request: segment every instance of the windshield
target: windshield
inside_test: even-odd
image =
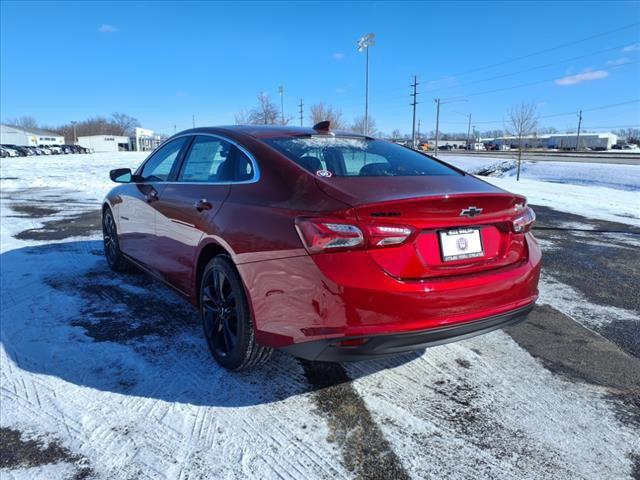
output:
[[[415,151],[390,142],[354,137],[310,136],[312,137],[293,137],[265,139],[267,143],[307,170],[324,177],[334,176],[347,177],[394,176],[454,176],[463,174],[456,170],[432,158]]]

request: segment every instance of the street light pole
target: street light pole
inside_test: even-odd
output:
[[[439,127],[439,123],[440,103],[440,99],[438,98],[439,99],[435,99],[436,105],[437,103],[436,124],[435,141],[435,145],[434,156],[437,156],[438,152]]]
[[[369,126],[368,119],[368,101],[369,79],[369,47],[375,45],[375,36],[372,32],[368,34],[363,36],[357,41],[358,49],[357,47],[358,52],[363,52],[361,51],[366,50],[366,60],[365,83],[365,103],[364,126],[364,134],[367,135]]]
[[[368,99],[369,77],[369,50],[367,47],[366,52],[366,68],[365,91],[365,113],[364,130],[364,134],[367,135],[368,131]]]

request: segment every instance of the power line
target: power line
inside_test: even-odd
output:
[[[541,84],[559,79],[556,77],[543,80],[516,85],[508,87],[491,90],[460,95],[452,98],[458,98],[483,95],[505,91],[511,90],[519,88]],[[638,61],[632,61],[624,64],[612,66],[607,68],[600,69],[599,71],[607,71],[638,63]]]
[[[637,103],[640,103],[640,99],[635,99],[621,102],[583,109],[581,110],[583,113],[602,110],[624,106]],[[538,119],[550,118],[574,115],[578,113],[575,109],[574,111],[550,114],[538,116]],[[497,124],[504,123],[504,119],[499,120],[485,121],[477,121],[473,123],[479,125]],[[591,128],[629,128],[637,126],[635,125],[619,125],[617,126],[612,126],[588,127]],[[466,125],[468,122],[456,121],[445,121],[441,120],[440,123],[456,125]]]
[[[564,48],[570,46],[614,33],[640,25],[640,22],[634,22],[634,23],[615,29],[595,34],[584,38],[541,50],[525,55],[517,57],[514,57],[510,59],[461,72],[451,76],[460,76],[475,72],[492,68],[498,66],[539,55]]]
[[[564,63],[573,61],[604,53],[616,50],[623,48],[626,44],[601,50],[587,54],[561,60],[513,72],[510,72],[500,75],[460,84],[447,86],[429,90],[429,92],[435,92],[450,89],[457,88],[507,77],[524,73],[557,65]],[[629,63],[628,61],[623,64]]]

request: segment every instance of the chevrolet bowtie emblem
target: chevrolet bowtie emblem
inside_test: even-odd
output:
[[[483,210],[482,208],[478,208],[474,206],[471,206],[461,210],[460,215],[461,216],[466,216],[472,218],[476,216],[481,214]]]

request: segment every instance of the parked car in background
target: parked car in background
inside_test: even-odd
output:
[[[9,156],[8,152],[3,148],[0,148],[0,158],[5,158]]]
[[[18,151],[12,148],[7,145],[2,145],[1,148],[7,153],[9,157],[16,157],[21,156],[18,152]]]
[[[453,150],[451,149],[454,148],[450,145],[442,145],[438,147],[438,150],[447,151]]]
[[[530,231],[536,216],[522,195],[511,194],[424,153],[389,142],[355,134],[330,131],[328,121],[311,128],[246,126],[193,129],[174,135],[154,151],[135,171],[120,169],[110,171],[111,180],[120,183],[106,197],[102,207],[105,257],[112,270],[123,271],[131,262],[166,282],[199,308],[205,340],[215,360],[230,370],[247,369],[266,361],[275,348],[312,360],[337,361],[358,360],[402,353],[473,336],[522,321],[531,310],[538,295],[541,251]]]
[[[12,144],[9,144],[5,146],[8,147],[12,149],[17,152],[18,156],[23,156],[21,157],[27,156],[29,155],[28,150],[21,146],[17,146]]]

